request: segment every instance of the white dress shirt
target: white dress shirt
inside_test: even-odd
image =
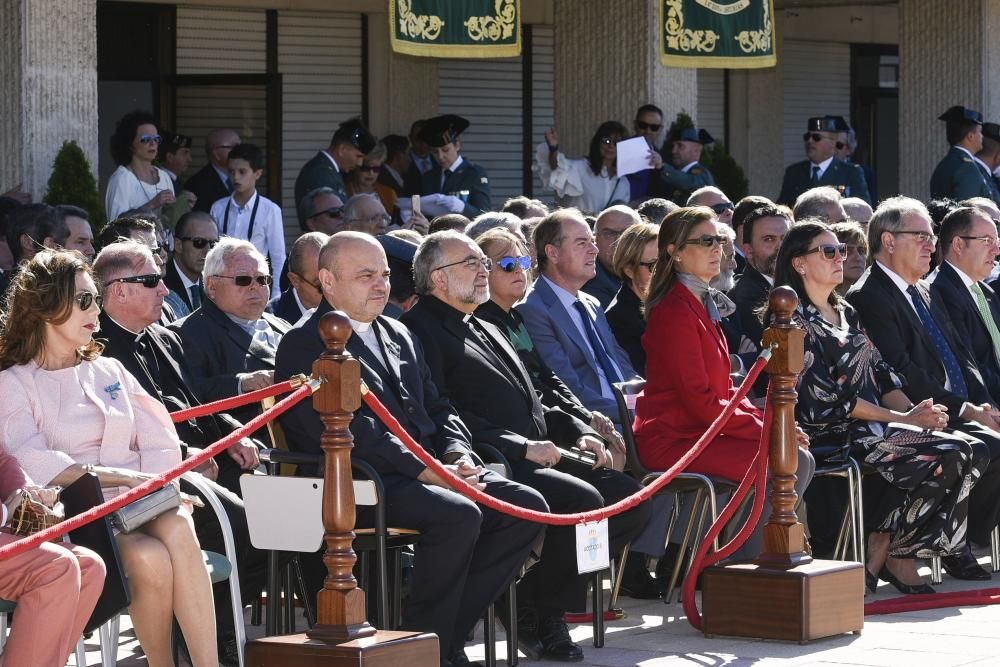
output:
[[[255,191],[244,207],[240,207],[232,196],[220,200],[213,204],[210,213],[218,228],[220,234],[250,241],[270,262],[273,281],[271,288],[271,298],[279,297],[280,293],[279,280],[286,256],[283,220],[280,207]],[[248,238],[249,224],[258,198],[259,204],[255,219],[252,238]],[[228,206],[228,228],[224,225]]]

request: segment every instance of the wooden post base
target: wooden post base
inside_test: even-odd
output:
[[[813,560],[807,563],[784,568],[752,561],[737,562],[704,570],[702,587],[703,630],[706,637],[720,636],[734,636],[802,642],[849,632],[859,633],[864,625],[864,566],[854,562]]]
[[[250,641],[246,644],[245,667],[287,667],[291,665],[299,667],[396,667],[403,665],[410,667],[437,667],[441,664],[437,635],[423,633],[379,630],[372,636],[339,644],[333,644],[312,640],[303,633],[291,635],[275,636]]]

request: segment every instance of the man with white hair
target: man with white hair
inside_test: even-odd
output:
[[[870,204],[862,199],[855,197],[848,197],[841,200],[841,205],[848,219],[857,222],[866,227],[873,214],[873,210]]]
[[[203,271],[206,298],[195,312],[171,325],[182,337],[186,358],[191,369],[196,391],[204,401],[214,401],[270,386],[273,382],[274,356],[279,340],[291,326],[280,318],[266,312],[272,281],[267,263],[263,255],[248,241],[228,237],[222,239],[206,256]],[[231,411],[234,417],[245,423],[261,412],[258,405],[251,405]]]

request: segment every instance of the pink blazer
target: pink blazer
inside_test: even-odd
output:
[[[66,468],[77,462],[73,455],[85,445],[92,447],[95,443],[81,443],[75,436],[73,424],[59,423],[59,400],[91,401],[104,417],[103,432],[99,449],[99,465],[152,473],[161,472],[181,462],[180,444],[176,431],[164,406],[145,391],[134,377],[115,359],[100,357],[96,360],[81,362],[79,370],[80,385],[68,385],[32,362],[0,371],[0,445],[16,459],[26,474],[38,484],[45,485]],[[112,497],[128,489],[105,489],[106,497]]]

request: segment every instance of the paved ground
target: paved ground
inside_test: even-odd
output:
[[[686,622],[679,604],[666,605],[659,601],[639,601],[623,597],[620,602],[627,614],[625,619],[609,623],[605,648],[593,649],[589,624],[572,628],[573,639],[584,644],[586,658],[583,664],[606,667],[678,665],[719,666],[759,665],[787,667],[805,665],[865,665],[893,667],[949,667],[961,665],[997,665],[1000,660],[1000,605],[943,609],[867,618],[864,633],[830,638],[805,645],[726,638],[706,639]],[[131,631],[124,630],[117,663],[123,667],[145,665]],[[952,580],[946,575],[939,591],[952,591],[980,588],[1000,587],[1000,574],[994,574],[994,581],[977,585]],[[476,642],[467,647],[468,656],[475,661],[484,659],[481,627]],[[96,642],[88,645],[88,665],[100,665]],[[868,596],[868,600],[893,597],[895,590],[883,583],[876,597]],[[261,636],[264,628],[248,626],[248,635]],[[505,644],[498,647],[498,656],[505,656]],[[521,658],[521,664],[539,664]],[[988,558],[982,557],[980,562],[988,566]]]

